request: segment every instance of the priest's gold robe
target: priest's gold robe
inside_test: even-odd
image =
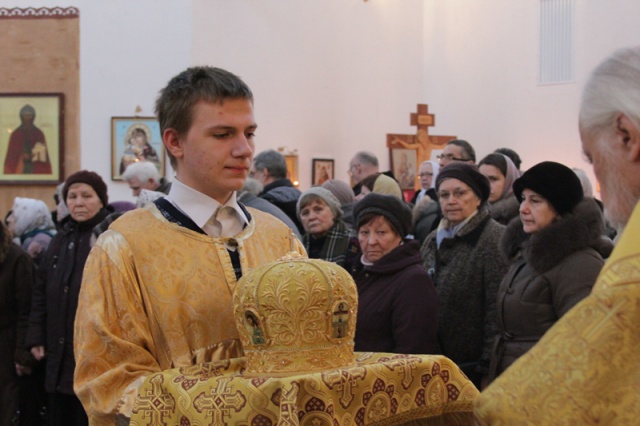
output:
[[[638,424],[640,417],[640,289],[640,202],[636,207],[613,253],[604,266],[590,295],[561,318],[532,349],[509,368],[475,400],[475,415],[481,425],[495,425],[549,424],[558,425],[627,425]]]
[[[91,425],[114,424],[118,416],[129,417],[139,387],[149,375],[173,368],[190,366],[198,363],[237,357],[243,354],[232,311],[232,295],[237,281],[226,245],[228,238],[215,238],[195,232],[166,220],[155,205],[128,213],[119,219],[99,238],[86,263],[76,318],[74,339],[76,363],[74,389],[86,409]],[[306,255],[304,248],[288,227],[271,215],[249,208],[252,218],[243,231],[232,239],[237,243],[243,272],[265,263],[276,260],[292,250]]]

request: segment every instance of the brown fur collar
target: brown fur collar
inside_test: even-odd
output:
[[[599,252],[603,258],[607,258],[613,249],[613,242],[604,236],[604,220],[602,213],[592,198],[584,198],[572,213],[563,216],[557,221],[545,228],[531,235],[525,234],[519,217],[513,219],[509,224],[500,241],[500,249],[503,256],[510,262],[521,256],[539,273],[543,273],[560,264],[563,259],[576,252],[590,247]]]

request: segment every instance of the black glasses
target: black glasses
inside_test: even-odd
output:
[[[468,159],[460,158],[455,157],[454,154],[438,154],[436,158],[440,160],[445,159],[452,161],[469,161]]]

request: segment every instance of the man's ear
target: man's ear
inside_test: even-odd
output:
[[[173,155],[176,159],[182,158],[184,154],[183,150],[182,141],[178,133],[174,128],[168,128],[164,130],[162,137],[166,150]]]
[[[640,161],[640,130],[636,124],[624,114],[622,114],[618,117],[617,124],[617,130],[625,146],[629,160],[634,161]]]

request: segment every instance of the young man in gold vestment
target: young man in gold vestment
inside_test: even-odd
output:
[[[475,401],[475,416],[480,425],[626,425],[637,424],[640,417],[640,371],[638,364],[640,349],[640,249],[638,242],[640,226],[640,46],[618,50],[594,70],[585,88],[580,113],[580,130],[583,151],[592,164],[599,183],[607,217],[622,233],[613,252],[603,267],[590,295],[575,306],[557,322],[531,350],[512,365]]]
[[[194,67],[186,70],[173,78],[161,92],[156,107],[164,144],[176,173],[169,195],[142,209],[138,209],[121,216],[98,240],[88,259],[83,279],[75,325],[75,349],[76,363],[74,389],[84,406],[92,425],[127,423],[140,385],[148,375],[172,368],[242,356],[242,349],[232,313],[232,293],[242,273],[294,251],[305,254],[304,248],[288,227],[271,215],[245,207],[237,202],[235,190],[241,190],[252,166],[256,125],[254,118],[252,92],[241,79],[225,70],[208,67]]]

